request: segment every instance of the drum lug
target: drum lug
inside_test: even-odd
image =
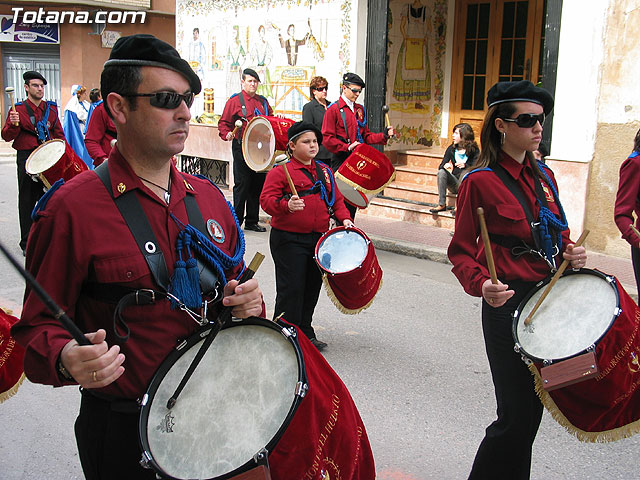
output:
[[[291,327],[284,327],[286,328],[282,328],[281,333],[287,338],[291,337],[295,337],[296,335],[295,329]]]
[[[595,352],[596,348],[596,345],[594,344],[592,344],[588,347],[587,347],[586,351],[589,352]]]
[[[308,390],[308,384],[307,384],[303,382],[298,382],[296,385],[296,389],[295,394],[301,398],[304,398]]]
[[[148,402],[149,396],[147,393],[145,393],[142,398],[139,402],[140,407],[142,407],[146,406],[147,402]]]
[[[614,310],[614,317],[619,317],[622,312],[622,309],[620,307],[616,307]]]
[[[253,457],[254,462],[258,465],[263,465],[268,466],[268,455],[269,451],[264,448],[261,449],[261,450],[256,453]]]
[[[546,360],[543,360],[543,366],[545,367],[550,366],[553,362],[553,360],[548,359],[544,359]]]
[[[143,452],[140,460],[139,463],[143,468],[148,469],[152,469],[152,467],[150,463],[151,462],[151,458],[148,453],[147,451]]]
[[[521,346],[517,341],[514,345],[514,350],[516,353],[520,353],[521,347]]]
[[[529,365],[533,364],[532,360],[525,355],[523,354],[521,354],[521,359],[525,364],[525,365],[529,366]]]

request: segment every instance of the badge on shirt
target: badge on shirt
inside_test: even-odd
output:
[[[207,230],[212,239],[218,243],[223,243],[225,240],[225,234],[220,224],[216,221],[212,219],[207,219]]]
[[[359,109],[357,109],[356,112],[356,116],[357,116],[359,121],[362,122],[364,119],[363,110]]]
[[[542,186],[543,190],[545,194],[546,199],[548,203],[553,203],[555,200],[553,194],[549,188],[548,187],[548,186],[543,183]]]

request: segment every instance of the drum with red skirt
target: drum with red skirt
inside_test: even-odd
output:
[[[44,143],[39,146],[30,154],[25,163],[25,169],[28,174],[38,177],[43,183],[48,190],[57,180],[62,179],[66,182],[75,176],[83,172],[88,170],[86,163],[79,157],[65,140],[61,139],[54,139]]]
[[[269,170],[274,164],[276,155],[276,151],[285,151],[288,141],[288,130],[295,122],[294,120],[272,116],[256,116],[249,121],[242,138],[242,151],[246,163],[253,171],[262,172]]]
[[[338,309],[344,313],[355,314],[370,306],[382,283],[382,271],[378,263],[374,247],[372,243],[363,231],[355,227],[345,227],[341,226],[330,230],[323,235],[317,243],[314,257],[323,274],[323,281],[329,296]]]
[[[640,432],[640,309],[613,277],[594,270],[582,269],[565,273],[558,281],[541,304],[528,326],[524,322],[550,279],[540,282],[523,300],[514,314],[513,333],[516,346],[535,377],[537,393],[556,421],[582,441],[594,442],[613,441]]]

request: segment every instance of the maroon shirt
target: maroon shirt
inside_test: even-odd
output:
[[[107,159],[112,148],[111,142],[115,137],[116,131],[115,126],[112,120],[108,115],[104,107],[104,103],[100,103],[93,111],[90,119],[85,138],[85,145],[88,152],[94,163],[94,167],[100,165],[103,161]]]
[[[622,238],[626,240],[629,244],[635,247],[639,247],[640,240],[630,226],[634,224],[633,215],[634,211],[636,215],[636,221],[635,225],[636,229],[640,229],[640,155],[636,156],[625,159],[620,168],[619,179],[619,184],[615,202],[614,217],[617,226],[622,234]]]
[[[482,296],[482,284],[490,278],[483,243],[480,237],[480,230],[477,212],[477,207],[483,207],[488,231],[492,234],[524,240],[530,246],[534,246],[531,230],[522,207],[514,196],[493,171],[477,171],[464,177],[458,193],[456,215],[455,232],[448,250],[448,255],[453,265],[452,271],[456,276],[467,293],[474,296]],[[550,268],[542,258],[528,254],[516,257],[511,254],[510,249],[495,243],[491,245],[498,278],[504,283],[514,280],[539,281],[550,275]],[[500,164],[515,180],[520,187],[534,217],[538,218],[540,206],[536,199],[534,187],[534,172],[527,160],[522,165],[501,151]],[[541,180],[549,208],[554,214],[559,215],[560,211],[549,187]],[[562,233],[563,240],[562,251],[570,242],[568,229]],[[552,172],[547,168],[545,171],[552,181],[557,192],[557,186]]]
[[[252,98],[246,92],[242,91],[240,93],[233,96],[226,103],[221,117],[218,124],[219,134],[222,139],[226,141],[226,135],[235,128],[235,120],[244,118],[241,106],[239,95],[242,95],[245,101],[246,111],[246,123],[243,119],[243,125],[239,130],[235,138],[241,140],[247,124],[255,115],[256,108],[264,115],[273,116],[273,112],[271,107],[263,96],[255,94]],[[265,112],[265,102],[267,106],[267,112]]]
[[[283,196],[292,193],[282,165],[278,165],[268,172],[260,198],[260,203],[264,211],[272,216],[271,223],[272,227],[290,232],[305,233],[315,232],[324,233],[329,229],[329,215],[327,206],[319,193],[301,197],[305,203],[305,208],[301,211],[291,212],[288,207],[288,199]],[[304,165],[294,157],[286,165],[295,187],[298,192],[310,189],[317,179],[316,163],[314,159],[310,165]],[[338,188],[334,188],[336,192],[334,206],[334,210],[337,218],[341,224],[346,219],[350,219],[350,215],[344,204],[343,197]],[[328,187],[329,199],[331,194],[331,183],[328,176],[330,171],[329,167],[323,165],[322,170],[325,174],[324,184]],[[303,171],[307,171],[313,176],[313,183]]]
[[[159,300],[153,305],[129,307],[123,310],[123,317],[131,330],[130,339],[122,344],[113,334],[113,314],[115,305],[103,303],[87,293],[85,289],[88,282],[134,288],[157,288],[144,258],[114,202],[95,172],[89,171],[75,177],[56,191],[33,225],[27,248],[27,268],[53,299],[84,332],[93,332],[102,327],[107,330],[107,345],[120,344],[125,357],[125,372],[118,380],[99,391],[121,398],[135,399],[142,395],[160,364],[181,339],[189,337],[199,326],[180,309],[171,310],[168,300]],[[187,194],[193,194],[201,210],[205,224],[210,218],[217,223],[222,233],[216,245],[228,254],[233,254],[239,234],[232,213],[221,192],[206,180],[179,173],[172,163],[171,168],[171,200],[168,206],[142,183],[118,150],[113,148],[108,164],[114,196],[120,196],[119,189],[135,192],[156,236],[159,248],[164,254],[170,277],[177,259],[174,246],[180,228],[169,214],[175,215],[184,224],[188,223],[184,199]],[[14,327],[12,334],[26,349],[24,364],[26,374],[31,381],[56,386],[63,384],[58,375],[56,363],[62,348],[71,338],[33,292],[27,287],[21,319]],[[228,278],[236,277],[241,266],[227,272]]]
[[[47,107],[47,102],[44,100],[37,106],[28,99],[24,102],[20,102],[15,106],[19,116],[19,124],[17,127],[10,122],[8,114],[5,124],[2,129],[1,135],[4,140],[8,142],[13,140],[12,147],[17,150],[32,150],[40,145],[36,132],[35,127],[32,123],[25,105],[25,102],[29,104],[34,113],[36,123],[42,119]],[[64,132],[58,116],[58,111],[56,105],[51,105],[48,118],[49,135],[51,139],[65,139]]]
[[[322,126],[323,144],[328,151],[332,153],[345,152],[349,151],[348,146],[357,140],[357,122],[356,117],[361,123],[364,119],[364,110],[363,106],[357,103],[354,104],[355,114],[341,96],[338,101],[329,106],[325,114]],[[372,133],[366,125],[360,128],[360,132],[366,144],[386,144],[388,138],[384,132],[380,133]],[[340,107],[344,110],[347,127],[349,132],[348,139],[350,143],[347,143],[347,137],[342,116],[340,112]]]

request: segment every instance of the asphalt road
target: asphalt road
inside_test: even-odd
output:
[[[465,479],[485,428],[494,419],[495,405],[492,386],[481,333],[479,300],[465,294],[446,265],[379,251],[378,258],[384,272],[383,286],[371,307],[356,316],[340,314],[323,292],[314,319],[319,338],[329,343],[324,355],[349,388],[363,418],[374,453],[379,480]],[[0,478],[7,480],[45,479],[62,480],[83,478],[72,433],[79,400],[78,388],[66,387],[57,389],[25,382],[15,396],[0,405],[0,423],[4,431],[0,436]],[[532,478],[542,480],[624,479],[639,478],[640,436],[607,444],[584,444],[571,436],[546,413],[534,449]],[[0,162],[0,240],[18,256],[15,164]],[[269,257],[268,234],[247,232],[247,256],[258,250],[268,255],[257,274],[268,308],[273,308],[275,295],[273,265]],[[0,305],[19,311],[24,284],[7,262],[0,258]]]

